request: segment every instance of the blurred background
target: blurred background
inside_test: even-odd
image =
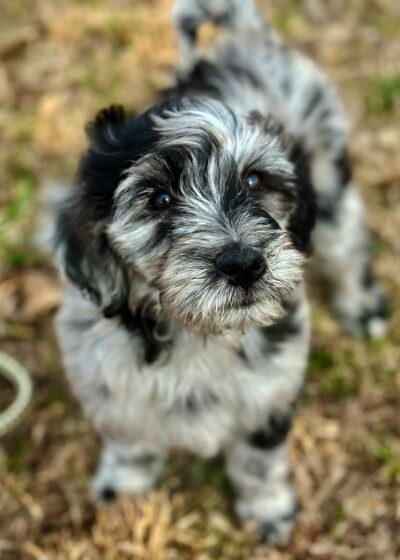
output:
[[[72,178],[84,141],[83,126],[100,107],[119,102],[136,111],[150,105],[157,89],[169,85],[176,58],[175,40],[169,23],[171,0],[0,0],[0,348],[21,361],[31,372],[35,387],[33,404],[18,426],[0,441],[0,559],[70,560],[125,559],[171,560],[248,559],[394,560],[400,558],[400,258],[400,3],[396,0],[259,0],[259,7],[292,45],[301,49],[322,65],[341,90],[352,126],[351,152],[358,182],[367,203],[370,227],[376,236],[374,270],[389,294],[393,312],[388,336],[380,342],[358,341],[343,335],[322,301],[313,300],[313,341],[306,388],[292,438],[294,474],[301,505],[299,524],[288,548],[268,551],[258,545],[253,529],[239,529],[230,511],[230,490],[219,461],[202,461],[179,453],[170,460],[163,485],[148,498],[134,502],[126,500],[95,510],[88,492],[88,480],[96,461],[98,441],[70,392],[61,368],[51,320],[61,298],[61,286],[49,259],[40,251],[36,224],[39,200],[52,198],[51,180]],[[0,410],[13,400],[13,388],[0,377]]]

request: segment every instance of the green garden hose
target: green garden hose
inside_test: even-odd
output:
[[[4,435],[16,426],[30,403],[33,388],[32,381],[28,372],[13,358],[0,351],[0,374],[4,375],[14,386],[16,391],[16,396],[14,400],[4,412],[0,412],[0,437]]]

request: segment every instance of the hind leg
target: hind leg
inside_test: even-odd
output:
[[[316,189],[318,210],[316,226],[313,237],[314,252],[317,268],[328,281],[332,290],[332,303],[334,311],[345,329],[356,336],[365,335],[373,337],[382,337],[386,332],[387,305],[382,290],[371,274],[371,239],[365,224],[363,203],[359,193],[351,180],[351,172],[347,154],[344,149],[334,155],[326,153],[315,158],[313,164],[313,181]]]

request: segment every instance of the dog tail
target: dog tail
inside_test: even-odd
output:
[[[198,30],[203,23],[211,22],[233,33],[244,29],[248,30],[255,29],[259,30],[263,23],[262,19],[257,10],[252,0],[176,0],[172,16],[173,22],[177,31],[181,62],[183,66],[189,65],[195,51],[197,42]]]

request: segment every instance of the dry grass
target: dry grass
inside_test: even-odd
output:
[[[400,141],[400,8],[395,0],[285,0],[265,2],[265,11],[290,39],[321,62],[342,89],[354,127],[352,146],[357,175],[368,204],[371,227],[377,236],[375,269],[389,293],[394,311],[388,338],[380,342],[360,342],[345,337],[319,301],[314,304],[315,327],[307,388],[292,439],[295,478],[301,502],[299,523],[291,545],[278,551],[259,547],[251,527],[240,530],[230,512],[230,492],[221,464],[179,455],[171,460],[165,482],[149,498],[136,502],[127,500],[96,510],[87,491],[87,482],[98,452],[96,437],[71,397],[61,369],[52,331],[51,314],[60,298],[55,274],[31,244],[32,220],[38,189],[47,176],[71,176],[83,141],[82,125],[98,108],[114,100],[136,109],[150,103],[153,90],[166,84],[176,55],[168,20],[170,0],[57,0],[53,2],[2,0],[0,11],[0,180],[2,185],[0,217],[7,226],[0,229],[1,272],[0,279],[0,347],[19,358],[33,373],[36,389],[33,407],[18,428],[0,443],[0,558],[5,559],[129,559],[168,560],[251,559],[392,560],[400,558],[400,421],[400,319],[398,307],[400,296],[400,166],[398,156]],[[2,403],[11,399],[11,388],[0,385]]]

